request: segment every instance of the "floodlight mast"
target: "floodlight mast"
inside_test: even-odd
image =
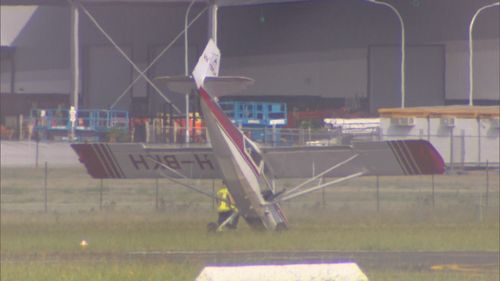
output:
[[[208,37],[213,40],[216,45],[218,43],[217,38],[217,28],[218,24],[217,20],[218,10],[218,5],[216,0],[209,0],[209,12],[208,14],[209,18]]]
[[[185,77],[189,76],[188,61],[188,21],[189,13],[192,7],[196,0],[192,0],[188,6],[185,14],[184,31],[185,54]],[[185,129],[185,142],[187,145],[190,141],[189,123],[189,98],[190,92],[187,92],[185,97],[185,101],[186,105],[185,104],[186,111],[185,124],[186,122]],[[194,119],[194,115],[193,113],[193,117]]]
[[[406,55],[405,48],[406,50],[405,35],[405,28],[403,19],[401,15],[397,9],[392,5],[388,3],[379,1],[377,0],[366,0],[364,1],[370,2],[376,4],[385,6],[391,9],[397,16],[400,22],[401,30],[401,85],[401,108],[405,108],[405,95],[406,97],[405,88],[406,90],[405,81],[405,71]]]
[[[496,6],[500,6],[500,2],[496,2],[482,7],[478,9],[472,18],[469,27],[469,80],[469,106],[473,106],[473,94],[474,90],[473,71],[473,37],[473,29],[476,19],[480,13],[486,9],[491,8]]]
[[[210,0],[208,4],[209,13],[208,26],[208,37],[217,43],[217,18],[218,6],[215,0]],[[192,0],[188,6],[185,15],[184,35],[185,51],[185,77],[189,76],[188,48],[188,21],[189,13],[196,0]],[[190,92],[187,92],[185,97],[186,109],[186,116],[185,120],[186,124],[185,139],[186,144],[190,143],[189,116],[189,98]],[[195,118],[194,113],[192,118]]]

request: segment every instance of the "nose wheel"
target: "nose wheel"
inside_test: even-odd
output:
[[[285,223],[281,222],[277,224],[275,230],[278,233],[284,232],[284,231],[288,230],[287,225],[286,227]]]

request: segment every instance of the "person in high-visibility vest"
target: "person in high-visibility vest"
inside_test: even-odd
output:
[[[216,195],[218,199],[217,201],[218,223],[219,226],[227,220],[233,213],[238,212],[235,202],[233,198],[225,184],[218,190]],[[236,214],[233,218],[226,226],[230,229],[236,229],[240,215]]]

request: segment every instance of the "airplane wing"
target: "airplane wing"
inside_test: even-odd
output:
[[[200,179],[201,178],[220,178],[219,169],[217,165],[211,147],[197,147],[181,148],[168,145],[148,145],[140,143],[88,143],[86,144],[71,144],[72,147],[78,155],[80,162],[86,167],[88,174],[95,178],[162,178],[158,172],[161,171],[165,176],[169,176],[173,178],[182,178],[180,175],[184,177]],[[167,165],[171,170],[166,169],[160,163]]]
[[[427,140],[399,140],[395,141],[383,141],[355,142],[350,146],[299,147],[264,149],[264,157],[266,161],[273,169],[272,173],[277,178],[307,178],[312,177],[353,156],[358,155],[354,159],[326,174],[325,177],[342,177],[350,175],[355,171],[365,171],[364,175],[396,176],[403,175],[442,174],[445,169],[444,162],[438,151]]]
[[[271,174],[276,178],[309,178],[353,156],[358,155],[355,159],[326,174],[325,177],[341,177],[349,175],[356,171],[366,171],[365,175],[395,176],[404,175],[442,174],[445,168],[443,159],[434,147],[427,140],[398,140],[396,141],[356,142],[348,146],[333,146],[315,147],[311,146],[289,147],[271,147],[262,149],[264,159],[272,169]],[[173,178],[180,178],[179,175],[161,166],[157,162],[163,163],[185,177],[200,179],[216,179],[221,178],[220,171],[211,148],[207,146],[193,147],[178,147],[170,145],[150,145],[139,143],[118,144],[114,143],[89,143],[71,145],[91,176],[95,178],[160,178],[158,170]],[[148,161],[149,157],[156,161]]]

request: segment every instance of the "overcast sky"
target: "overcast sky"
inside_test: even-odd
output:
[[[13,42],[17,35],[24,26],[31,16],[36,9],[36,6],[10,6],[0,5],[0,40],[2,46],[9,46]]]

